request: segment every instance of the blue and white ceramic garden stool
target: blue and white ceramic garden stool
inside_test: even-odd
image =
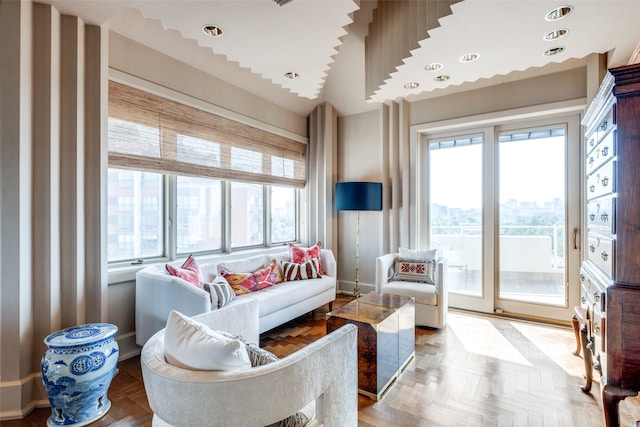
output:
[[[107,413],[111,404],[106,394],[116,370],[119,351],[116,339],[117,327],[106,323],[93,323],[68,328],[52,333],[43,340],[48,347],[41,361],[42,380],[52,408],[52,413],[47,422],[47,426],[84,426],[97,420]]]

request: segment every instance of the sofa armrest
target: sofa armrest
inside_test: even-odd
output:
[[[336,278],[337,276],[337,263],[334,255],[332,251],[328,249],[321,249],[321,260],[324,273],[328,276]]]
[[[393,267],[395,259],[398,254],[392,253],[386,254],[376,258],[376,270],[375,289],[377,292],[381,292],[383,287],[388,283],[389,277],[389,272]]]
[[[166,274],[159,270],[157,266],[151,266],[137,272],[136,277],[135,323],[136,329],[136,343],[141,346],[154,334],[165,327],[168,316],[172,309],[189,316],[211,311],[211,299],[209,293],[179,278]]]
[[[230,303],[218,309],[194,316],[193,318],[215,330],[225,331],[233,335],[240,335],[247,342],[259,344],[259,309],[257,301],[248,296],[244,296],[241,298],[236,298]]]

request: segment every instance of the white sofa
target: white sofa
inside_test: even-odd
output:
[[[415,324],[417,325],[440,329],[445,326],[448,306],[448,296],[446,284],[447,260],[443,258],[439,259],[435,268],[434,285],[404,281],[396,281],[392,280],[395,261],[399,253],[389,253],[376,258],[376,291],[391,294],[411,297],[415,297]]]
[[[164,328],[149,339],[142,349],[141,364],[144,383],[149,404],[154,413],[152,425],[156,427],[163,426],[265,426],[286,418],[304,408],[304,413],[313,417],[309,426],[333,426],[348,427],[357,425],[358,408],[357,393],[357,328],[352,325],[347,325],[288,356],[266,365],[237,371],[192,371],[172,366],[166,362],[164,354]],[[240,297],[239,302],[193,317],[211,328],[242,336],[248,342],[258,342],[258,301]]]
[[[212,306],[210,294],[205,290],[167,273],[164,264],[155,264],[140,270],[136,275],[136,298],[135,305],[136,343],[141,346],[154,334],[165,327],[168,316],[172,309],[189,316],[205,313],[217,308]],[[257,300],[259,308],[259,334],[311,311],[325,304],[331,304],[336,298],[336,278],[337,270],[335,258],[331,250],[321,249],[322,267],[324,274],[321,278],[284,282],[262,290],[239,296],[228,304],[232,306],[247,298]],[[272,259],[288,259],[287,251],[276,254],[255,255],[247,258],[200,264],[200,268],[204,276],[204,280],[210,282],[218,273],[218,266],[223,265],[229,270],[237,273],[254,271],[262,267]],[[182,265],[179,261],[176,266]]]

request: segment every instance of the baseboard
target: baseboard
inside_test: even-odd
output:
[[[0,421],[22,419],[37,407],[47,407],[50,405],[43,387],[40,373],[36,371],[19,380],[0,382]],[[32,400],[26,403],[22,401],[22,396],[32,396]]]
[[[136,336],[135,332],[130,332],[116,336],[116,341],[118,342],[119,350],[119,360],[125,360],[137,356],[141,353],[141,347],[136,344],[135,340]]]

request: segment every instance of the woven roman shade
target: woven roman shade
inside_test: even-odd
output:
[[[244,124],[118,83],[109,81],[109,119],[108,123],[109,149],[109,167],[120,168],[266,184],[272,184],[304,187],[306,179],[305,144],[276,134]]]

